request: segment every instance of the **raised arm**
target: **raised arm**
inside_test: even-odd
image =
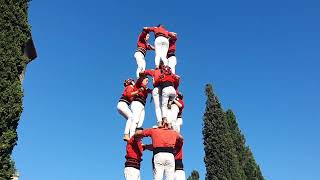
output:
[[[143,29],[147,32],[154,32],[155,28],[156,27],[144,27]]]

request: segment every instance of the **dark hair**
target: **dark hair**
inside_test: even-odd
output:
[[[142,129],[144,128],[140,127],[135,129],[137,130],[135,131],[140,130],[144,130]]]
[[[162,24],[158,24],[157,27],[161,27],[160,26],[164,27],[164,25]]]

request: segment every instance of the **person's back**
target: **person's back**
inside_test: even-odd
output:
[[[164,173],[165,175],[167,180],[174,180],[175,165],[174,150],[177,140],[182,140],[182,136],[178,133],[173,130],[168,128],[168,124],[164,123],[162,128],[156,128],[143,130],[142,132],[138,133],[135,134],[136,138],[143,137],[151,137],[152,141],[153,150],[154,158],[153,163],[154,161],[154,180],[162,180]]]

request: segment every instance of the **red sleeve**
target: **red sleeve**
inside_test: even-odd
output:
[[[147,50],[154,50],[148,42],[147,46]]]
[[[144,38],[146,37],[147,33],[144,31],[142,31],[139,36],[138,39],[138,41],[143,42],[144,42]]]
[[[184,107],[184,101],[181,99],[179,99],[179,103],[182,105],[181,109],[185,108]]]
[[[142,82],[144,78],[140,77],[140,79],[139,77],[135,84],[135,86],[138,90],[142,85]]]
[[[154,32],[155,28],[156,27],[148,27],[144,30],[146,30],[146,32]]]
[[[125,89],[124,95],[129,98],[131,97],[131,93],[132,93],[134,88],[130,86],[127,86]]]
[[[174,76],[175,80],[174,84],[174,88],[177,89],[178,89],[180,82],[180,77],[175,75]]]
[[[146,129],[142,131],[142,136],[145,137],[150,137],[152,135],[153,129]]]
[[[154,70],[145,70],[144,73],[145,75],[154,76]]]

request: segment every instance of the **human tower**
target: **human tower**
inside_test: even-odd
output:
[[[162,180],[164,177],[168,180],[185,180],[185,173],[183,169],[182,154],[183,139],[180,133],[182,122],[182,111],[184,107],[183,95],[178,89],[180,82],[180,77],[176,74],[175,67],[177,63],[175,54],[176,48],[177,34],[166,30],[162,24],[155,27],[144,27],[138,38],[137,47],[136,51],[134,55],[138,66],[136,72],[137,80],[130,78],[124,81],[124,90],[117,106],[119,113],[127,120],[124,130],[124,135],[123,139],[127,142],[126,149],[126,159],[124,173],[126,180],[140,180],[140,169],[143,151],[148,150],[153,152],[153,156],[152,160],[154,180]],[[146,100],[149,94],[151,94],[154,102],[157,124],[151,128],[143,129],[142,126],[144,121]],[[155,50],[155,69],[146,69],[146,63],[145,58],[148,50]],[[142,138],[151,136],[152,144],[146,145],[142,144]],[[155,37],[154,47],[148,41],[150,33],[154,33]],[[153,81],[153,89],[147,88],[148,80],[148,76],[151,76]]]

